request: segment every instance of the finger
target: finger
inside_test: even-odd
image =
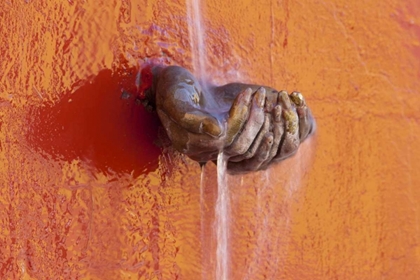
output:
[[[193,133],[200,134],[204,133],[209,135],[213,137],[219,137],[222,133],[222,129],[217,119],[203,112],[196,110],[197,111],[192,111],[185,113],[179,124],[187,130]]]
[[[246,159],[252,158],[255,154],[267,132],[269,132],[270,121],[270,117],[266,113],[264,123],[256,138],[252,144],[248,151],[241,155],[231,157],[229,160],[230,161],[234,162],[238,162],[242,161]]]
[[[254,157],[245,160],[240,162],[233,162],[229,161],[227,165],[227,169],[234,173],[250,171],[254,171],[258,170],[268,157],[273,143],[273,135],[270,131],[264,135],[264,136],[262,141],[256,152]]]
[[[282,116],[282,109],[281,105],[276,105],[273,110],[273,144],[270,151],[269,155],[267,159],[262,165],[264,166],[268,166],[274,157],[277,155],[280,144],[284,136],[285,136],[284,131],[284,122]]]
[[[258,89],[254,97],[251,107],[250,115],[241,133],[238,133],[237,137],[230,146],[226,148],[226,152],[231,155],[239,155],[243,154],[248,150],[262,126],[264,122],[264,107],[266,94],[265,89],[261,87],[262,88]]]
[[[277,105],[278,99],[278,92],[275,90],[271,88],[267,88],[266,86],[266,94],[265,111],[266,113],[270,113],[274,110],[272,109]]]
[[[223,139],[210,137],[205,134],[192,133],[181,126],[168,116],[165,111],[164,111],[157,107],[157,112],[161,121],[172,144],[175,149],[191,158],[196,161],[201,162],[205,162],[217,158],[218,151],[222,150],[224,146],[224,142]]]
[[[224,131],[217,118],[202,109],[200,98],[202,94],[200,84],[188,70],[177,66],[169,66],[162,70],[156,86],[156,106],[162,110],[174,122],[189,132],[197,134],[206,134],[215,138],[220,137]]]
[[[290,156],[296,152],[300,143],[299,138],[299,119],[297,114],[290,101],[290,99],[286,91],[281,91],[279,94],[279,101],[283,106],[284,131],[283,141],[280,143],[280,147],[278,152],[274,159],[277,161],[286,158]]]
[[[242,128],[248,118],[249,114],[249,110],[252,93],[251,88],[247,88],[238,95],[234,101],[232,106],[229,112],[229,117],[227,123],[227,135],[226,144],[231,145],[235,137]]]
[[[293,92],[290,94],[290,98],[295,105],[296,105],[296,109],[299,119],[299,136],[301,143],[308,136],[311,131],[313,127],[313,123],[314,121],[310,111],[306,104],[306,102],[302,94],[298,92]]]

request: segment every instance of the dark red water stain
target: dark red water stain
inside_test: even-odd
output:
[[[160,122],[156,113],[149,112],[136,102],[135,77],[138,69],[123,67],[112,70],[108,69],[103,70],[95,77],[71,93],[65,94],[61,101],[55,105],[33,110],[28,116],[28,122],[32,123],[30,131],[27,136],[29,142],[35,149],[40,149],[56,158],[68,161],[76,159],[82,159],[101,171],[130,172],[134,171],[135,176],[145,172],[149,172],[156,169],[158,165],[158,160],[161,150],[156,144]]]

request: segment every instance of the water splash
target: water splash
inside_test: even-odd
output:
[[[227,181],[226,177],[227,159],[222,152],[220,152],[217,159],[217,173],[218,191],[216,203],[215,216],[215,226],[217,242],[216,257],[216,279],[220,280],[224,280],[228,279],[229,271],[228,260],[229,262],[229,250],[228,246],[229,240],[229,226],[230,220],[229,216],[230,204]]]
[[[201,79],[205,76],[206,53],[205,49],[204,38],[204,25],[202,21],[201,12],[201,0],[187,0],[186,2],[188,21],[188,27],[192,58],[193,67],[193,71],[195,75]]]

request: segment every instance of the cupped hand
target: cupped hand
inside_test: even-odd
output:
[[[302,95],[296,91],[289,95],[284,91],[278,92],[271,88],[236,83],[218,87],[203,89],[200,84],[188,70],[177,66],[170,66],[163,69],[156,78],[155,87],[156,109],[165,129],[175,148],[196,161],[200,162],[215,161],[219,152],[222,151],[229,157],[227,167],[230,173],[241,173],[265,169],[273,163],[291,156],[296,152],[300,144],[314,129],[315,123],[311,113]]]
[[[273,97],[267,99],[264,121],[262,126],[248,150],[238,156],[230,157],[227,166],[229,173],[243,173],[252,171],[263,170],[274,163],[285,159],[295,154],[297,151],[301,142],[305,140],[309,135],[315,131],[315,121],[309,108],[307,107],[306,102],[302,94],[297,92],[292,92],[289,96],[286,91],[281,91],[277,93],[277,104],[272,104]],[[251,124],[247,123],[245,126],[253,125],[251,120]],[[237,137],[240,139],[241,135]]]
[[[201,162],[205,162],[216,159],[219,152],[224,150],[227,143],[231,143],[248,119],[251,109],[250,105],[253,93],[250,89],[237,93],[234,100],[230,102],[223,99],[218,99],[213,96],[214,92],[210,90],[204,91],[199,83],[191,73],[182,67],[174,66],[170,66],[165,68],[160,72],[156,82],[156,109],[170,139],[177,150],[185,154],[194,160]]]

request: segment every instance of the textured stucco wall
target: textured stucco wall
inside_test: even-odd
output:
[[[214,165],[207,165],[200,205],[200,170],[197,164],[166,149],[162,151],[154,143],[159,132],[157,120],[134,103],[134,99],[120,99],[122,91],[132,92],[138,62],[147,57],[164,57],[171,63],[191,68],[192,62],[187,3],[176,1],[21,1],[0,2],[0,240],[0,279],[112,279],[213,279],[215,245],[211,230],[217,186]],[[206,71],[213,82],[242,81],[269,85],[279,89],[298,90],[305,94],[318,122],[318,134],[306,142],[296,156],[264,172],[228,178],[232,201],[231,248],[231,277],[238,279],[420,279],[420,81],[420,9],[415,0],[401,1],[308,1],[235,1],[202,1],[206,40]]]

